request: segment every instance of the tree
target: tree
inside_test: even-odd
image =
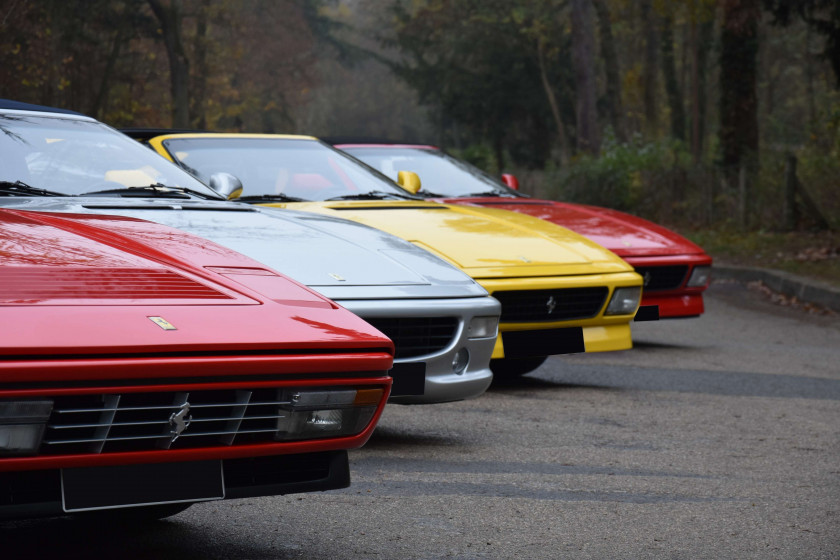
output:
[[[671,137],[681,141],[686,141],[685,126],[685,112],[682,94],[679,85],[677,74],[677,69],[674,52],[674,17],[671,4],[667,10],[659,18],[661,61],[667,100],[670,109]]]
[[[612,28],[611,17],[607,0],[592,0],[598,18],[599,36],[604,64],[606,87],[606,105],[610,123],[617,138],[622,141],[627,137],[624,124],[621,96],[621,86],[619,64]]]
[[[189,64],[184,47],[182,34],[183,9],[181,0],[169,0],[165,3],[160,0],[148,0],[149,5],[160,24],[168,58],[170,73],[170,86],[172,98],[172,104],[173,126],[177,128],[186,128],[190,126],[189,97]]]
[[[773,15],[775,24],[788,27],[795,15],[802,19],[811,29],[825,38],[825,45],[822,55],[830,62],[835,78],[835,88],[840,90],[840,3],[836,0],[763,0],[764,5]]]
[[[592,27],[592,19],[591,0],[571,0],[572,37],[573,59],[575,75],[577,123],[577,144],[579,150],[596,154],[600,149],[600,131],[598,125],[596,83],[594,73],[594,57],[595,53],[594,34]]]
[[[393,36],[385,45],[395,47],[402,55],[400,60],[389,62],[396,73],[417,91],[421,101],[437,108],[442,129],[449,135],[465,135],[474,143],[488,142],[492,150],[498,167],[503,167],[507,152],[519,163],[531,166],[543,166],[566,123],[576,122],[572,99],[575,86],[569,70],[572,66],[566,20],[557,17],[558,0],[527,0],[515,5],[503,0],[480,2],[472,0],[431,0],[422,4],[396,4],[394,10],[396,25]],[[454,127],[446,123],[457,123],[459,131],[454,133]]]
[[[691,51],[690,68],[691,77],[690,82],[691,124],[691,150],[695,163],[700,162],[704,149],[706,129],[707,99],[707,67],[708,55],[711,49],[714,26],[715,6],[714,0],[702,2],[696,2],[692,0],[690,4],[690,47]]]
[[[656,125],[658,118],[657,91],[658,91],[657,71],[659,67],[657,54],[659,50],[659,42],[658,31],[650,0],[639,0],[640,14],[644,36],[643,86],[645,127],[648,133],[652,135],[656,130]]]
[[[757,80],[758,26],[761,14],[759,0],[723,0],[723,20],[720,62],[720,136],[723,167],[731,172],[737,172],[738,167],[743,164],[754,167],[759,149],[758,106],[756,87]]]

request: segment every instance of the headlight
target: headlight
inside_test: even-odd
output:
[[[605,312],[605,315],[623,315],[635,313],[640,303],[641,291],[641,287],[623,287],[615,289]]]
[[[52,410],[52,401],[46,400],[44,401],[10,401],[0,402],[0,455],[31,455],[38,451],[46,424]]]
[[[481,316],[479,317],[473,317],[468,328],[468,337],[469,339],[497,337],[499,317],[495,316]]]
[[[687,287],[703,287],[707,285],[710,279],[711,271],[711,266],[695,266],[687,283]]]
[[[372,419],[384,394],[383,388],[331,391],[323,390],[290,390],[285,393],[284,402],[278,409],[275,439],[280,440],[289,440],[307,438],[348,436],[361,432]]]

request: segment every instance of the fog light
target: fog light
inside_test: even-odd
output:
[[[52,409],[53,401],[19,401],[11,402],[0,402],[0,455],[23,455],[36,453],[40,446],[44,430]]]
[[[461,348],[455,355],[453,359],[452,364],[453,372],[458,375],[463,374],[467,367],[469,362],[470,354],[468,348]]]
[[[499,317],[497,316],[482,316],[480,317],[473,317],[468,328],[468,338],[472,339],[479,338],[497,337]]]
[[[687,283],[687,287],[703,287],[707,285],[710,279],[711,271],[711,266],[695,266]]]
[[[285,391],[281,397],[282,404],[278,407],[275,422],[275,440],[292,440],[296,439],[334,437],[354,435],[364,430],[375,414],[378,405],[384,397],[384,390],[379,388],[366,388],[357,390],[352,389],[340,390],[307,390]]]
[[[641,287],[626,287],[616,288],[604,314],[606,315],[616,315],[633,314],[639,305],[641,296]]]

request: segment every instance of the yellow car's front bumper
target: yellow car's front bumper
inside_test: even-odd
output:
[[[567,353],[581,349],[567,343],[565,333],[570,331],[577,336],[582,335],[584,352],[602,352],[632,349],[631,329],[630,325],[636,310],[631,314],[606,316],[604,312],[616,287],[641,287],[641,278],[633,272],[540,278],[476,279],[492,295],[510,291],[571,289],[586,287],[607,287],[608,293],[597,314],[586,318],[556,321],[514,322],[505,320],[505,307],[503,302],[502,319],[492,358],[497,359],[505,358],[505,334],[518,345],[523,338],[543,339],[543,343],[537,340],[530,344],[534,356]],[[573,329],[579,329],[579,335]],[[539,352],[539,346],[545,350]]]

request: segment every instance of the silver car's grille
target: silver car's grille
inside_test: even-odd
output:
[[[273,441],[282,407],[289,405],[289,400],[283,397],[290,389],[248,389],[151,392],[57,397],[43,438],[41,454],[109,453],[113,452],[240,445]]]
[[[411,318],[365,318],[368,322],[394,341],[396,359],[415,357],[440,351],[449,346],[457,331],[458,321],[456,317],[415,317]]]
[[[636,272],[644,277],[644,291],[657,291],[677,289],[681,286],[688,272],[688,266],[682,265],[676,266],[664,266],[636,267]]]
[[[607,287],[595,287],[591,288],[579,288],[536,290],[506,291],[495,292],[491,294],[501,303],[502,310],[500,321],[505,322],[545,322],[588,318],[596,316],[604,305],[608,292]]]

